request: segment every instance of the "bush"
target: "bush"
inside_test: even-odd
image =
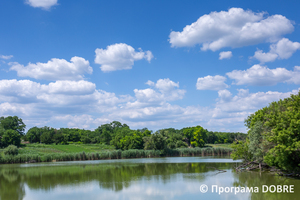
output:
[[[6,147],[12,144],[18,146],[20,146],[21,138],[20,134],[17,131],[13,130],[6,130],[2,136],[1,142],[3,147]]]
[[[13,156],[18,154],[18,148],[14,145],[9,145],[8,147],[4,149],[4,154],[7,155],[12,155]]]

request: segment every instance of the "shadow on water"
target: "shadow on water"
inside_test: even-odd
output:
[[[299,196],[299,192],[300,180],[281,176],[277,176],[268,172],[262,172],[257,171],[253,172],[246,172],[234,173],[233,175],[235,179],[233,185],[237,187],[237,186],[244,187],[246,186],[251,187],[259,187],[260,192],[258,193],[252,193],[251,198],[253,200],[262,200],[260,199],[269,200],[283,200],[281,199],[288,200],[297,200],[300,198]],[[278,185],[294,185],[294,193],[287,193],[273,192],[275,193],[267,192],[262,192],[262,186],[264,185],[269,186],[273,185],[277,186]]]

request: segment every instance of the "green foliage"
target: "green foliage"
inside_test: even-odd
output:
[[[248,133],[249,142],[248,146],[249,146],[248,152],[253,156],[253,160],[254,160],[261,163],[265,154],[264,150],[263,137],[264,129],[263,131],[263,126],[262,122],[258,121],[254,124],[254,125],[252,129],[250,129]]]
[[[222,132],[216,132],[208,131],[200,126],[195,126],[197,127],[189,127],[181,129],[180,132],[185,137],[182,141],[186,142],[189,146],[192,146],[197,147],[195,146],[202,147],[207,143],[212,144],[220,144],[233,143],[234,141],[243,140],[243,141],[246,139],[247,135],[243,133]]]
[[[203,147],[205,144],[206,138],[207,140],[207,134],[206,136],[207,130],[203,129],[203,127],[199,126],[196,127],[194,127],[193,136],[191,143],[192,146],[197,147]]]
[[[36,127],[30,128],[24,138],[24,140],[31,142],[20,150],[21,154],[39,154],[41,160],[49,161],[50,159],[55,160],[75,159],[79,160],[90,159],[97,159],[121,158],[123,153],[123,158],[136,157],[148,157],[154,156],[179,154],[180,151],[175,149],[184,148],[190,146],[199,147],[203,147],[208,140],[209,132],[200,126],[184,128],[180,130],[172,128],[163,129],[159,130],[154,133],[146,128],[135,130],[130,129],[128,125],[116,121],[107,124],[103,124],[93,131],[89,130],[70,128],[64,128],[56,129],[49,127]],[[12,143],[18,146],[21,144],[15,141],[15,139],[20,139],[12,129],[7,130],[2,127],[7,127],[7,121],[12,121],[18,117],[10,118],[6,118],[2,117],[1,120],[5,122],[0,126],[1,146],[5,147]],[[230,141],[230,134],[210,132],[214,135],[213,139],[223,142]],[[58,158],[53,154],[61,154],[66,152]],[[22,128],[21,121],[18,126]],[[105,152],[102,150],[110,150]],[[78,153],[80,152],[87,152],[85,153]],[[71,153],[75,155],[68,155]],[[116,151],[113,149],[119,149]]]
[[[10,145],[14,145],[19,147],[20,146],[21,138],[20,134],[15,130],[9,129],[10,130],[6,130],[3,134],[1,140],[1,145],[2,147],[6,147]]]
[[[125,124],[121,124],[121,123],[117,121],[113,121],[113,122],[109,124],[105,124],[100,126],[95,130],[95,134],[99,136],[100,140],[100,143],[104,143],[108,145],[112,143],[116,143],[116,141],[112,141],[116,135],[120,132],[120,129],[125,129],[123,130],[129,129],[129,126]],[[119,137],[118,135],[117,137]]]
[[[165,133],[166,139],[166,144],[168,149],[173,149],[183,147],[187,147],[188,145],[187,143],[182,140],[184,140],[184,136],[179,132],[174,129],[170,129],[168,130],[172,130]]]
[[[193,129],[189,127],[190,128],[183,128],[182,130],[183,134],[185,137],[188,145],[191,146],[191,141],[193,137]]]
[[[53,134],[50,132],[44,132],[41,136],[41,142],[46,144],[50,144],[53,143],[52,136]]]
[[[20,146],[21,138],[21,136],[23,136],[25,128],[26,127],[22,120],[16,116],[12,117],[13,116],[9,116],[7,117],[0,117],[0,137],[1,139],[0,143],[0,147],[6,147],[11,144],[18,146]]]
[[[235,150],[231,153],[231,157],[235,160],[238,159],[242,159],[246,162],[252,161],[253,160],[253,156],[250,152],[249,154],[249,141],[247,138],[246,141],[241,141],[235,142],[230,146]]]
[[[147,131],[149,130],[143,132],[136,130],[132,130],[127,126],[123,127],[119,127],[111,141],[111,145],[113,145],[118,149],[126,150],[131,149],[143,149],[144,145],[143,137],[149,136],[150,135],[150,131]]]
[[[59,133],[54,134],[53,139],[54,143],[57,144],[68,144],[68,142],[69,138],[67,134],[62,134],[61,132],[57,132]]]
[[[248,151],[255,160],[262,160],[270,166],[274,166],[284,170],[298,172],[300,171],[300,91],[298,94],[277,102],[273,102],[268,106],[257,111],[245,120],[245,125],[249,128],[248,135],[249,140],[248,144]],[[236,148],[240,148],[238,145]]]
[[[166,136],[165,138],[162,134],[156,133],[152,134],[150,135],[152,136],[147,136],[143,138],[144,142],[144,149],[147,150],[162,150],[166,149]]]
[[[33,127],[29,129],[26,134],[26,137],[25,137],[27,141],[30,141],[28,142],[32,143],[40,142],[40,137],[43,131],[41,128],[35,127]]]
[[[14,155],[14,156],[10,155],[0,158],[0,163],[13,163],[36,162],[71,161],[97,160],[108,159],[112,159],[143,158],[147,158],[165,156],[198,156],[221,155],[227,155],[231,153],[231,149],[225,148],[201,148],[195,147],[197,148],[188,148],[168,149],[164,151],[156,150],[145,150],[133,149],[121,151],[121,150],[94,152],[87,153],[83,151],[84,152],[70,153],[49,153],[42,155],[31,153]]]
[[[6,155],[10,155],[15,156],[13,155],[18,155],[18,148],[14,145],[10,145],[4,149],[4,154]]]
[[[17,116],[9,116],[5,118],[4,117],[0,117],[0,129],[9,130],[14,130],[18,132],[18,134],[23,135],[25,130],[26,125],[23,123],[22,119],[17,117]]]
[[[212,144],[220,144],[233,143],[234,141],[245,140],[247,136],[247,134],[241,133],[223,132],[214,132],[210,131],[208,132],[207,133],[207,143]]]

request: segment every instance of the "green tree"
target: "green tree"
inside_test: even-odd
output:
[[[95,134],[99,136],[100,140],[100,142],[105,144],[109,145],[112,139],[113,133],[114,128],[110,125],[112,124],[104,124],[100,126],[96,129],[95,130]],[[117,127],[116,125],[115,129]]]
[[[268,106],[257,111],[245,120],[245,124],[248,128],[248,153],[252,155],[252,159],[263,159],[264,162],[270,166],[274,166],[284,170],[296,172],[300,172],[300,91],[298,94],[277,102],[273,102]],[[241,148],[242,143],[234,147],[236,151]]]
[[[143,137],[148,136],[152,133],[146,129],[144,132],[142,132],[138,130],[132,130],[127,126],[123,126],[125,127],[118,128],[118,129],[113,138],[111,141],[111,145],[113,145],[118,149],[126,150],[131,149],[143,149],[144,145]]]
[[[29,129],[26,134],[26,140],[30,142],[31,143],[35,143],[40,142],[40,137],[42,133],[42,129],[37,127],[33,127]]]
[[[79,129],[68,129],[68,131],[66,131],[69,135],[69,141],[77,142],[81,140],[80,139]],[[65,133],[64,129],[63,128],[63,133]]]
[[[206,142],[205,142],[207,138],[207,129],[206,131],[203,127],[199,126],[196,126],[198,127],[194,127],[193,136],[192,140],[191,145],[195,147],[202,147],[204,146]]]
[[[163,135],[158,133],[153,133],[155,134],[151,134],[151,136],[146,136],[143,138],[144,142],[144,149],[147,150],[165,150],[167,147],[166,143],[166,139]]]
[[[1,141],[1,143],[2,147],[6,147],[10,145],[14,145],[19,147],[21,142],[21,137],[19,133],[15,130],[8,129],[10,130],[6,130],[2,136]]]
[[[263,135],[264,129],[263,131],[263,126],[262,122],[258,121],[254,124],[254,125],[252,129],[250,129],[248,133],[249,139],[249,145],[248,143],[249,148],[248,150],[251,155],[252,153],[253,159],[257,162],[261,163],[263,162],[264,152]]]
[[[191,142],[193,137],[193,133],[194,129],[189,127],[187,128],[183,128],[182,131],[189,146],[191,146]]]
[[[246,162],[249,162],[253,160],[253,156],[249,151],[249,140],[247,139],[244,141],[238,141],[234,142],[231,146],[234,150],[231,154],[231,156],[234,160],[239,159],[243,159],[245,163]]]
[[[42,129],[41,142],[46,144],[50,144],[53,143],[53,136],[55,133],[55,129],[53,128],[48,127],[44,126],[46,127],[40,128]]]
[[[55,133],[53,137],[53,141],[55,144],[59,144],[63,143],[64,144],[68,142],[63,140],[65,139],[65,138],[63,134],[61,133],[56,133],[56,135]]]
[[[0,127],[1,127],[5,130],[14,130],[18,132],[21,136],[24,135],[25,128],[26,126],[23,122],[21,118],[19,118],[16,116],[9,116],[5,118],[4,117],[0,117]]]
[[[172,132],[167,135],[166,144],[169,149],[179,148],[182,147],[186,147],[188,146],[187,143],[183,142],[184,138],[185,137],[180,134],[181,133],[176,133]]]

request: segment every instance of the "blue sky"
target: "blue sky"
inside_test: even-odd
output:
[[[299,61],[300,51],[300,18],[298,13],[299,3],[295,1],[211,1],[207,2],[199,1],[109,1],[19,0],[15,1],[3,0],[0,4],[0,91],[0,116],[17,115],[23,119],[28,128],[35,126],[74,127],[93,129],[104,123],[108,123],[115,120],[128,124],[131,128],[148,128],[154,130],[171,127],[178,128],[200,125],[209,130],[220,131],[246,131],[243,120],[250,114],[274,101],[285,98],[298,93],[300,86],[300,65]]]

